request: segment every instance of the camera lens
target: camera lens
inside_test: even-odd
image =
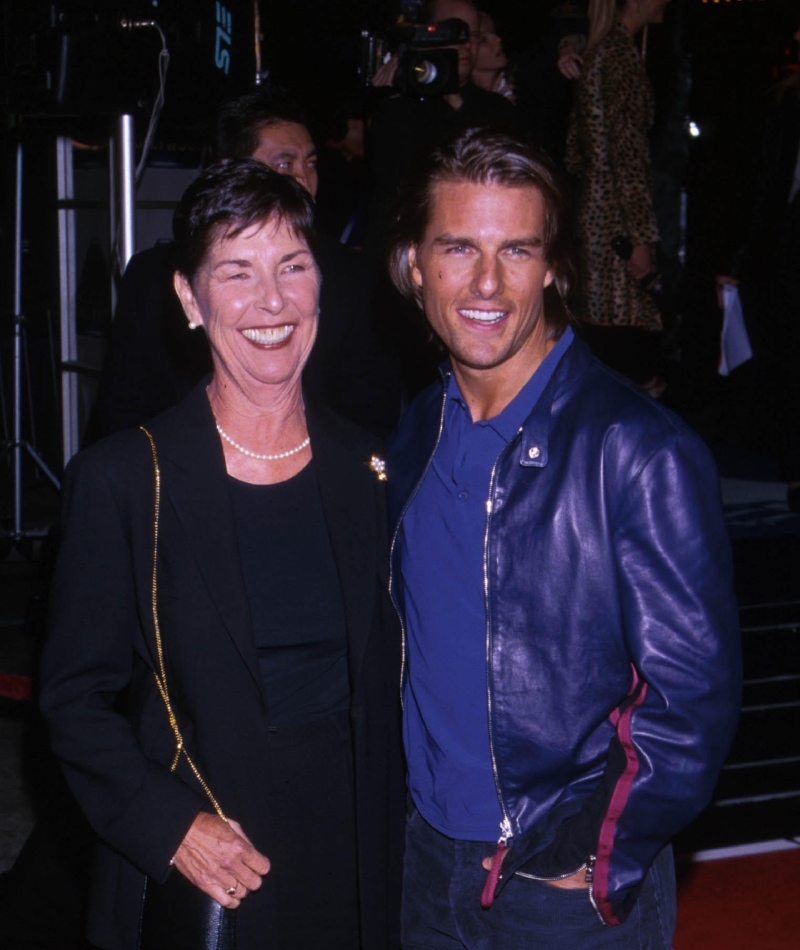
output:
[[[435,64],[428,60],[422,60],[413,66],[414,77],[417,83],[424,86],[435,82],[438,75],[438,71]]]

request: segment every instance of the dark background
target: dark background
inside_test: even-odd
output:
[[[57,352],[58,292],[54,135],[66,134],[87,147],[76,153],[76,163],[106,162],[105,146],[114,116],[125,109],[135,114],[137,133],[143,135],[156,89],[157,36],[153,30],[126,32],[118,29],[119,18],[157,18],[165,31],[171,54],[166,102],[153,147],[154,158],[198,163],[218,101],[246,90],[255,78],[252,0],[227,0],[233,19],[230,67],[227,77],[214,67],[215,0],[131,0],[127,3],[76,0],[60,4],[31,0],[3,6],[0,96],[4,109],[0,173],[0,363],[3,374],[2,392],[8,402],[11,373],[14,152],[17,140],[25,146],[23,298],[39,442],[51,466],[60,467],[58,383],[50,354]],[[680,366],[670,396],[677,408],[697,417],[723,384],[715,377],[720,316],[713,302],[713,276],[724,271],[748,227],[750,186],[757,154],[759,118],[767,89],[798,66],[791,34],[800,19],[798,0],[671,0],[664,24],[649,31],[648,62],[658,105],[653,141],[664,249],[675,274],[674,354]],[[343,95],[359,99],[360,31],[387,29],[401,9],[397,0],[260,0],[262,71],[295,91],[323,123]],[[551,27],[552,1],[486,0],[512,59],[539,41]],[[111,313],[102,260],[84,269],[78,295],[79,319],[103,323]],[[701,136],[690,140],[685,129],[689,118],[699,126]],[[681,190],[685,193],[686,228],[683,232],[679,219]],[[678,254],[685,242],[685,267],[682,274]]]

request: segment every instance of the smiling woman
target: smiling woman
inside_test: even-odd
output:
[[[252,159],[239,159],[212,166],[189,187],[176,212],[176,288],[190,324],[209,337],[214,370],[183,403],[147,424],[149,429],[120,432],[75,457],[66,474],[62,548],[54,581],[51,630],[42,662],[42,705],[72,790],[101,840],[88,930],[92,945],[110,950],[194,950],[202,944],[181,918],[149,944],[139,926],[160,889],[179,884],[236,913],[237,950],[265,947],[388,950],[397,924],[404,795],[397,703],[401,639],[389,601],[382,463],[372,437],[328,412],[305,404],[300,377],[316,336],[320,277],[312,251],[312,198],[300,184]]]
[[[175,215],[178,266],[174,285],[191,327],[203,326],[211,347],[214,373],[206,391],[220,432],[227,436],[224,448],[228,473],[244,481],[265,484],[281,481],[303,469],[310,455],[300,379],[317,333],[320,275],[310,247],[312,227],[307,196],[290,178],[273,173],[254,159],[219,165],[188,189]],[[274,465],[258,465],[264,461],[275,461]]]

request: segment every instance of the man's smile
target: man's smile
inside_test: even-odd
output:
[[[490,310],[467,308],[458,308],[457,312],[464,318],[484,324],[493,324],[498,322],[508,315],[509,311],[496,309]]]

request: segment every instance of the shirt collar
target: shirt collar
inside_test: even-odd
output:
[[[482,420],[475,424],[492,427],[506,442],[511,440],[530,414],[550,379],[561,358],[568,348],[574,338],[574,333],[568,326],[556,344],[515,397],[498,415],[487,420]],[[469,418],[469,411],[459,387],[454,373],[451,372],[447,386],[447,399],[451,412],[457,405]]]

